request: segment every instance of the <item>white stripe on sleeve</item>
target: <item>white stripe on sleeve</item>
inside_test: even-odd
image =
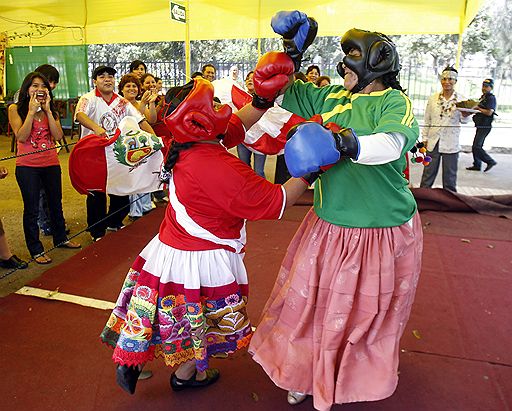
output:
[[[405,136],[401,133],[377,133],[369,135],[358,136],[360,147],[360,152],[357,161],[351,160],[355,163],[367,165],[378,165],[383,164],[397,160],[400,156],[406,140]]]

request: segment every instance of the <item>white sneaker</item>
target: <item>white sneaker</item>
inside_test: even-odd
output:
[[[293,391],[289,391],[287,395],[287,400],[290,405],[295,405],[299,404],[304,401],[307,397],[307,394]]]
[[[150,370],[142,370],[138,378],[138,380],[144,380],[152,377],[153,375],[152,371]]]

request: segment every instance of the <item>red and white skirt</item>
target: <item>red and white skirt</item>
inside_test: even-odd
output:
[[[186,251],[178,250],[161,242],[157,235],[144,249],[134,263],[128,273],[113,311],[101,335],[101,340],[114,348],[113,360],[118,364],[133,365],[143,364],[156,357],[163,357],[166,364],[172,366],[195,359],[198,370],[202,371],[208,368],[208,357],[217,354],[231,353],[249,344],[252,333],[246,309],[248,290],[247,274],[243,262],[243,255],[221,249],[201,251]]]

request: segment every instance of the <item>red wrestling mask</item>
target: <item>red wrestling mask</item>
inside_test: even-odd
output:
[[[181,143],[210,140],[214,140],[225,133],[232,113],[231,107],[224,105],[216,111],[213,100],[214,94],[214,88],[210,82],[201,78],[196,78],[191,89],[182,102],[180,102],[172,113],[167,112],[164,122],[176,142]]]

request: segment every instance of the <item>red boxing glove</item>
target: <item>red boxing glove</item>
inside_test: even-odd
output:
[[[265,54],[259,59],[254,72],[253,79],[255,94],[253,97],[252,105],[259,109],[266,109],[272,107],[275,99],[279,93],[289,82],[291,77],[294,73],[295,66],[291,58],[286,53],[273,51]]]

